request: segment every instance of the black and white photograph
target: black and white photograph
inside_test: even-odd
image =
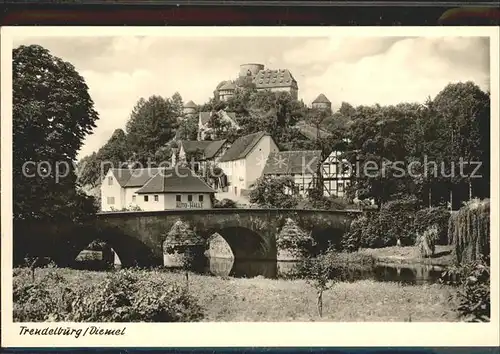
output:
[[[498,61],[498,32],[489,27],[412,31],[393,28],[328,30],[292,28],[196,28],[125,30],[48,28],[9,30],[7,43],[2,43],[2,279],[3,320],[8,322],[15,340],[65,340],[102,335],[101,341],[133,335],[133,324],[188,322],[298,323],[305,332],[309,323],[364,323],[401,323],[383,336],[400,337],[412,322],[428,323],[437,337],[438,324],[479,322],[496,326],[471,328],[472,333],[482,333],[484,341],[498,329],[498,223],[492,216],[498,213]],[[171,335],[156,327],[142,336],[158,344]]]

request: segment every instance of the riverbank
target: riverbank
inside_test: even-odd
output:
[[[430,265],[443,267],[447,267],[453,264],[454,259],[453,252],[453,246],[443,245],[437,245],[434,256],[429,258],[425,258],[421,257],[417,247],[413,246],[403,247],[391,247],[372,249],[362,249],[353,253],[361,256],[372,257],[376,263],[382,264],[386,264],[425,265]]]
[[[194,297],[203,310],[203,321],[335,321],[339,322],[354,321],[378,321],[382,322],[395,321],[459,321],[449,298],[454,291],[451,287],[436,284],[432,285],[406,286],[397,283],[379,282],[365,280],[351,283],[345,282],[337,283],[323,295],[323,317],[319,318],[316,306],[317,295],[315,289],[303,280],[264,279],[260,277],[248,279],[209,276],[189,274],[189,293]],[[69,269],[39,269],[35,275],[39,282],[54,297],[63,292],[62,284],[73,289],[84,286],[97,287],[111,273],[73,270]],[[186,286],[185,275],[167,271],[141,271],[141,278],[152,278],[168,287],[175,283]],[[31,280],[29,273],[25,270],[14,270],[14,282],[18,284],[29,284]],[[40,281],[50,272],[57,274],[57,282],[49,284]],[[14,303],[15,308],[22,310],[24,304]]]

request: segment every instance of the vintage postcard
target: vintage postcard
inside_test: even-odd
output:
[[[499,28],[481,27],[458,28],[192,27],[138,28],[90,27],[2,28],[1,218],[2,342],[5,346],[138,346],[396,346],[499,345],[498,293],[498,200]]]

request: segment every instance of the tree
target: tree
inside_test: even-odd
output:
[[[291,177],[271,177],[265,176],[258,179],[255,184],[254,187],[250,193],[250,202],[265,208],[294,208],[298,203],[298,198],[292,194],[286,194],[286,190],[294,192],[296,188]]]
[[[184,105],[182,97],[179,93],[180,92],[176,92],[172,95],[171,99],[172,107],[175,113],[176,117],[183,117],[184,115]]]
[[[91,133],[98,118],[85,81],[70,63],[52,55],[48,50],[38,45],[19,46],[13,50],[13,161],[14,219],[30,220],[35,219],[59,220],[64,219],[77,222],[93,215],[96,211],[91,198],[76,190],[76,175],[73,164],[87,134]]]
[[[177,140],[196,140],[198,133],[198,122],[199,116],[190,116],[184,118],[180,121],[176,136]]]
[[[143,165],[147,165],[148,161],[154,160],[154,155],[158,149],[164,145],[175,136],[175,131],[178,125],[176,107],[170,100],[157,96],[151,96],[148,100],[140,99],[134,108],[126,127],[127,131],[127,140],[131,151],[135,152],[137,161]]]

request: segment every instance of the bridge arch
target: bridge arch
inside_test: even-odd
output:
[[[145,267],[158,265],[153,256],[151,249],[148,247],[139,239],[133,235],[129,235],[119,228],[113,227],[80,226],[72,229],[70,234],[65,237],[67,241],[67,246],[64,250],[65,254],[58,257],[60,263],[72,264],[79,253],[87,247],[93,240],[100,240],[106,243],[115,251],[119,258],[122,267]]]
[[[313,250],[315,254],[321,253],[325,251],[331,246],[334,250],[340,251],[342,239],[346,229],[336,226],[327,226],[325,227],[314,227],[311,232],[311,235],[314,241],[315,245],[314,250]]]
[[[231,250],[235,260],[236,261],[268,258],[270,249],[270,246],[266,239],[257,232],[248,227],[233,225],[223,225],[222,227],[216,228],[211,228],[203,233],[202,235],[207,241],[207,249],[213,234],[219,234],[227,243]]]

